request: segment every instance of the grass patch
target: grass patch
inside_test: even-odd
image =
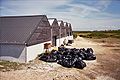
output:
[[[73,37],[74,39],[78,37],[76,36],[79,36],[79,33],[73,33]]]
[[[94,38],[98,39],[103,38],[109,38],[107,37],[114,38],[119,38],[120,40],[120,30],[115,30],[111,31],[73,31],[73,36],[76,36],[74,37],[75,39],[77,35],[78,36],[88,38]]]
[[[0,61],[0,71],[5,71],[16,70],[20,69],[21,66],[25,64],[24,63],[20,63],[7,61]]]
[[[109,37],[109,36],[103,33],[98,32],[95,32],[91,33],[83,37],[90,38],[105,38]]]

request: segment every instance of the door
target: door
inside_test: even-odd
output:
[[[56,46],[57,44],[57,36],[53,36],[52,43],[53,46]]]

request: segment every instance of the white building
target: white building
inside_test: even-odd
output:
[[[48,21],[46,15],[37,15],[33,16],[14,16],[0,17],[0,33],[1,31],[0,40],[0,60],[6,60],[18,62],[29,62],[29,61],[34,59],[38,56],[36,55],[43,53],[44,49],[44,44],[46,43],[50,43],[54,45],[55,46],[59,46],[64,43],[63,42],[66,37],[63,31],[63,29],[65,29],[63,21],[57,21],[57,19],[52,19]]]

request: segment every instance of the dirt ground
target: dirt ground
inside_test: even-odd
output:
[[[87,48],[89,47],[94,49],[94,52],[97,58],[96,60],[92,61],[84,61],[87,63],[87,67],[83,68],[85,69],[68,68],[62,67],[62,66],[55,63],[48,63],[38,60],[37,59],[29,63],[29,64],[25,66],[24,65],[22,69],[18,70],[7,71],[7,72],[0,71],[0,80],[120,80],[120,45],[120,40],[114,39],[86,39],[81,37],[77,37],[74,41],[74,42],[71,46],[71,47],[80,48]]]

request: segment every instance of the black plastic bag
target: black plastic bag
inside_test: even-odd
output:
[[[43,54],[39,55],[40,59],[39,57],[39,60],[46,61],[47,61],[48,57],[48,54],[41,53]]]
[[[78,58],[77,58],[74,64],[75,69],[76,68],[82,69],[87,66],[86,65],[86,64],[80,57]]]
[[[57,63],[65,67],[71,68],[72,66],[73,68],[74,63],[71,55],[62,55],[62,58],[61,59],[57,61]]]
[[[82,60],[95,60],[96,58],[96,57],[93,53],[93,49],[91,48],[84,49],[84,48],[79,49],[73,48],[72,49],[66,48],[63,46],[61,47],[59,47],[58,50],[59,51],[53,50],[50,52],[52,53],[46,54],[47,53],[39,55],[40,58],[38,59],[48,62],[56,62],[61,65],[65,67],[71,68],[72,67],[79,68],[80,69],[84,69],[82,68],[86,67],[86,63]]]
[[[54,54],[44,54],[40,56],[39,60],[41,60],[47,62],[57,62],[57,56]]]

